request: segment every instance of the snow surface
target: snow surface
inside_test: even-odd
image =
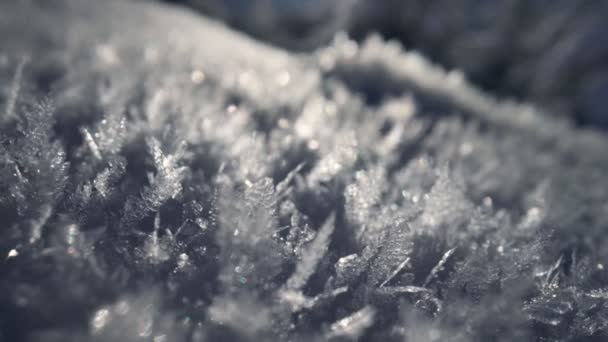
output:
[[[63,0],[52,3],[29,0],[0,3],[1,144],[0,149],[0,254],[0,339],[11,341],[396,341],[600,341],[606,338],[608,325],[607,257],[608,199],[606,135],[549,115],[534,106],[483,94],[459,70],[446,70],[398,44],[373,37],[360,44],[339,33],[330,45],[309,53],[292,53],[257,42],[210,20],[178,9],[148,2]]]
[[[444,65],[461,69],[479,86],[491,92],[537,102],[551,109],[551,114],[573,117],[581,125],[608,128],[608,116],[605,111],[608,94],[608,3],[603,1],[539,0],[493,0],[489,1],[469,0],[305,0],[164,0],[189,6],[204,13],[221,18],[232,26],[261,39],[292,49],[309,50],[326,44],[337,31],[346,31],[359,42],[375,31],[388,39],[395,39],[405,44],[407,48],[422,51],[425,56]]]

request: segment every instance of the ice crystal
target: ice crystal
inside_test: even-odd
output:
[[[7,101],[6,100],[4,119],[14,116],[14,112],[17,102],[21,86],[23,70],[27,62],[27,58],[22,58],[18,64],[16,68],[14,77],[11,83],[10,91]]]
[[[347,186],[345,190],[345,204],[348,216],[354,219],[357,224],[361,225],[369,221],[373,206],[379,202],[382,191],[382,183],[381,183],[383,176],[380,170],[376,170],[376,171],[368,173],[359,170],[355,175],[355,183]]]
[[[329,247],[329,243],[335,226],[335,216],[332,215],[322,226],[315,237],[315,239],[305,249],[302,253],[302,258],[297,264],[295,272],[288,280],[286,284],[288,288],[299,289],[306,284],[306,282],[317,267],[317,263],[323,258]]]
[[[338,337],[346,337],[352,339],[358,339],[365,331],[368,328],[372,325],[376,311],[370,307],[366,307],[332,324],[330,327],[329,338]]]
[[[174,198],[178,195],[182,188],[181,183],[185,168],[178,165],[182,156],[184,146],[182,144],[173,155],[167,155],[163,153],[157,140],[151,139],[148,143],[154,162],[156,170],[156,174],[149,176],[149,180],[153,190],[148,194],[144,194],[144,200],[147,201],[152,208],[157,207],[163,202],[170,198]]]

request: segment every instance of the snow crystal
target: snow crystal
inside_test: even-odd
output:
[[[336,322],[330,326],[330,330],[329,337],[347,337],[351,339],[358,339],[365,331],[368,328],[372,325],[376,311],[371,307],[366,307]]]

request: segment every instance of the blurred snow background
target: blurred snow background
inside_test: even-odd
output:
[[[576,123],[608,129],[608,19],[608,1],[532,0],[338,0],[334,1],[316,0],[168,0],[188,5],[207,14],[220,18],[232,26],[256,37],[290,49],[307,50],[327,44],[338,30],[343,30],[358,41],[377,31],[386,39],[396,39],[408,49],[418,50],[432,60],[448,68],[459,68],[476,84],[489,92],[539,103],[556,115],[570,115]]]

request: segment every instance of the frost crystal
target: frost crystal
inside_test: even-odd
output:
[[[443,271],[446,263],[447,263],[449,259],[454,253],[456,249],[454,248],[449,250],[448,250],[443,256],[439,262],[431,271],[425,280],[423,284],[424,287],[428,286],[437,276],[439,272]]]
[[[365,331],[368,328],[373,324],[374,318],[376,311],[371,307],[366,307],[336,322],[330,326],[330,331],[328,335],[330,338],[335,337],[346,337],[352,339],[358,339]]]
[[[372,210],[372,207],[378,203],[383,190],[381,181],[383,176],[380,170],[377,170],[370,173],[359,171],[355,174],[355,183],[347,186],[345,190],[346,209],[348,217],[352,218],[357,224],[364,224],[369,221]]]
[[[160,144],[156,139],[151,139],[148,144],[152,154],[156,170],[156,174],[149,177],[150,183],[154,190],[149,195],[149,197],[144,197],[144,200],[148,201],[151,207],[157,207],[163,202],[170,198],[174,198],[182,190],[181,182],[186,168],[178,166],[183,153],[183,145],[172,155],[165,155],[160,148]]]
[[[28,59],[23,57],[17,65],[13,79],[11,83],[10,92],[8,99],[6,103],[4,119],[14,116],[14,112],[17,102],[19,94],[21,88],[21,84],[23,75],[23,70],[28,60]]]
[[[302,258],[297,264],[295,272],[288,280],[286,284],[288,288],[295,289],[299,289],[306,284],[306,282],[315,270],[319,261],[323,258],[328,249],[331,236],[334,230],[335,224],[335,216],[332,214],[322,226],[318,232],[314,240],[304,250],[302,254]]]

